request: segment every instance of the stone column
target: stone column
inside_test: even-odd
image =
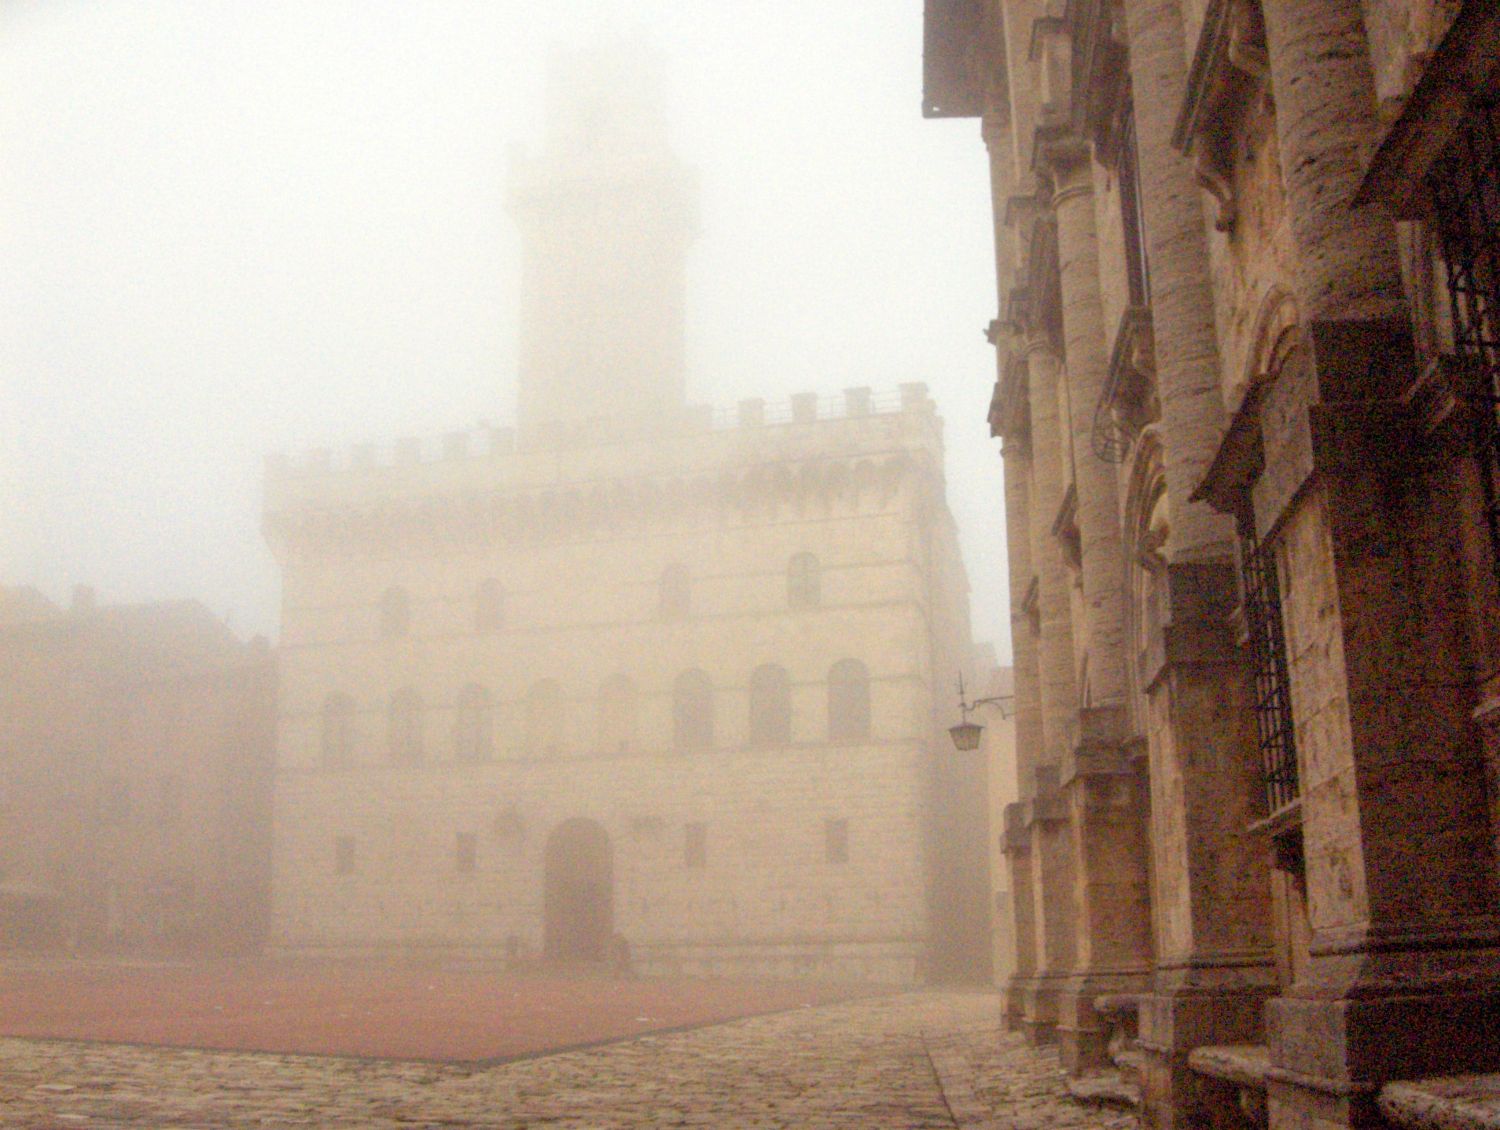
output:
[[[1062,777],[1075,860],[1076,964],[1059,998],[1058,1036],[1065,1065],[1074,1072],[1104,1062],[1108,1034],[1093,1009],[1093,999],[1100,994],[1140,991],[1148,985],[1150,965],[1149,900],[1144,842],[1138,823],[1144,806],[1125,750],[1126,716],[1123,563],[1116,468],[1093,453],[1093,416],[1107,383],[1109,355],[1104,322],[1090,153],[1085,143],[1064,137],[1047,144],[1046,153],[1054,179],[1053,208],[1056,219],[1061,301],[1083,602],[1083,645],[1088,681],[1078,715],[1078,726],[1064,758]]]
[[[1151,273],[1151,308],[1160,427],[1161,468],[1171,529],[1163,550],[1166,617],[1150,668],[1138,672],[1146,697],[1155,884],[1155,975],[1139,1014],[1145,1125],[1176,1128],[1190,1124],[1194,1088],[1186,1057],[1197,1044],[1258,1043],[1262,1038],[1261,1006],[1275,989],[1270,950],[1270,877],[1264,845],[1249,834],[1260,791],[1252,687],[1228,618],[1237,603],[1232,519],[1191,498],[1212,462],[1227,423],[1222,406],[1212,278],[1204,211],[1189,161],[1171,145],[1176,115],[1187,82],[1188,64],[1181,0],[1145,0],[1125,7],[1138,152],[1137,168]]]
[[[1029,499],[1032,561],[1038,583],[1037,603],[1040,623],[1037,662],[1042,741],[1039,756],[1021,781],[1033,902],[1030,915],[1035,939],[1036,965],[1034,974],[1019,986],[1026,1031],[1033,1042],[1050,1042],[1056,1025],[1058,982],[1071,971],[1074,924],[1069,838],[1057,822],[1066,816],[1057,790],[1060,766],[1075,737],[1077,697],[1069,570],[1051,526],[1064,498],[1064,440],[1060,409],[1060,361],[1044,334],[1038,329],[1025,337],[1032,446],[1032,488]],[[1059,886],[1060,877],[1067,878],[1068,885]]]
[[[1284,565],[1283,604],[1301,779],[1301,833],[1312,935],[1309,961],[1290,990],[1266,1006],[1272,1073],[1268,1095],[1272,1125],[1373,1125],[1375,1090],[1384,1079],[1500,1068],[1493,1018],[1500,1013],[1500,895],[1484,796],[1482,756],[1470,714],[1475,704],[1472,647],[1465,634],[1463,581],[1451,514],[1451,465],[1439,464],[1416,441],[1398,399],[1415,375],[1391,221],[1378,204],[1356,212],[1349,205],[1380,130],[1360,0],[1264,0],[1263,10],[1289,219],[1298,255],[1296,290],[1306,348],[1269,387],[1261,414],[1267,465],[1255,487],[1256,528],[1277,541]]]
[[[1043,735],[1038,664],[1038,640],[1024,602],[1034,577],[1031,554],[1031,509],[1029,501],[1033,468],[1028,436],[1006,437],[1003,450],[1015,698],[1017,783],[1034,777],[1034,770],[1042,753]],[[1006,1027],[1016,1031],[1024,1027],[1024,985],[1034,977],[1036,968],[1030,844],[1021,819],[1023,805],[1009,805],[1001,843],[1009,865],[1016,955],[1015,971],[1005,990]]]

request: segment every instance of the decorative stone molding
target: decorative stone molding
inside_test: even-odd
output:
[[[1493,91],[1500,74],[1500,6],[1478,3],[1465,4],[1444,39],[1430,58],[1421,78],[1377,150],[1354,201],[1355,208],[1378,201],[1402,219],[1417,219],[1425,215],[1431,205],[1425,181],[1432,167],[1458,131],[1478,96]]]
[[[1092,447],[1096,456],[1105,462],[1122,463],[1142,428],[1160,418],[1160,409],[1156,393],[1156,373],[1153,323],[1149,307],[1131,306],[1126,308],[1116,333],[1103,392],[1095,409],[1092,431]]]
[[[851,512],[889,505],[908,476],[919,473],[909,457],[895,456],[883,459],[815,459],[796,464],[764,464],[714,475],[668,480],[646,479],[531,493],[496,491],[488,493],[438,494],[359,505],[292,504],[267,511],[263,531],[274,547],[315,551],[381,552],[393,546],[437,541],[447,545],[495,544],[518,540],[537,541],[592,537],[599,531],[627,527],[679,525],[711,519],[728,512],[806,511],[809,507]]]
[[[1097,158],[1106,165],[1114,166],[1130,92],[1128,53],[1125,45],[1118,0],[1068,0],[1065,16],[1072,38],[1072,86],[1071,115],[1074,131],[1092,140]]]
[[[1173,145],[1194,159],[1194,174],[1200,185],[1216,202],[1215,229],[1226,232],[1233,227],[1239,211],[1232,184],[1234,124],[1248,105],[1267,90],[1268,69],[1264,33],[1256,0],[1211,0],[1190,68],[1186,93],[1173,138]]]

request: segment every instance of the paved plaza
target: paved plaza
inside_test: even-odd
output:
[[[16,1038],[0,1039],[0,1125],[36,1130],[81,1127],[267,1128],[278,1127],[672,1127],[1053,1128],[1134,1126],[1133,1116],[1078,1106],[1067,1098],[1054,1055],[1025,1048],[1019,1037],[997,1032],[998,998],[982,993],[915,993],[812,1006],[695,1028],[630,1037],[602,1045],[485,1065],[154,1048],[139,1045]]]

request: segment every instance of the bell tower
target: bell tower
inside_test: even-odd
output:
[[[687,249],[697,232],[697,182],[668,147],[659,61],[638,43],[554,53],[549,70],[545,134],[539,152],[514,157],[509,182],[509,209],[521,233],[523,250],[518,426],[523,436],[555,422],[575,422],[593,417],[640,418],[681,409],[685,394],[685,266]]]

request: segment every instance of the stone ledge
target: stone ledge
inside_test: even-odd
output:
[[[1266,1078],[1270,1068],[1269,1049],[1265,1045],[1200,1046],[1190,1051],[1188,1059],[1189,1067],[1194,1073],[1229,1082],[1237,1086],[1262,1090],[1266,1089]]]
[[[1408,1130],[1500,1130],[1500,1073],[1434,1077],[1413,1081],[1398,1081],[1386,1084],[1379,1092],[1377,1102],[1380,1112],[1393,1123]]]

